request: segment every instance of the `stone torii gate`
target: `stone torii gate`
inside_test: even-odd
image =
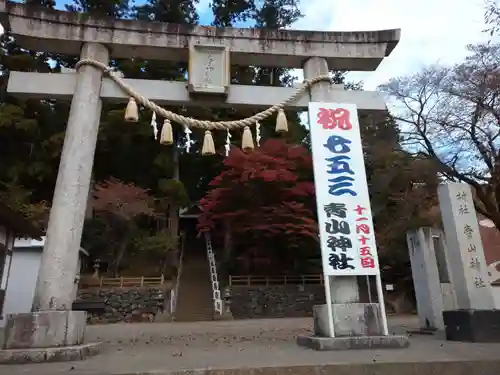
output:
[[[399,41],[400,29],[365,32],[325,32],[282,30],[266,30],[188,26],[156,22],[106,19],[24,5],[0,0],[0,19],[5,29],[22,47],[37,51],[75,55],[108,65],[110,60],[135,58],[189,62],[189,83],[147,80],[125,79],[125,83],[146,98],[158,104],[194,106],[203,105],[215,107],[245,107],[260,110],[284,101],[294,93],[295,88],[261,87],[230,84],[229,64],[292,68],[303,68],[305,80],[327,75],[330,69],[356,71],[374,71],[386,56],[390,54]],[[11,72],[7,92],[21,98],[71,99],[71,107],[50,216],[45,246],[31,314],[22,314],[10,317],[6,326],[4,349],[34,348],[41,350],[52,347],[77,346],[79,357],[92,350],[82,345],[86,313],[72,311],[72,295],[99,125],[102,100],[125,102],[130,98],[109,78],[104,78],[103,70],[91,65],[81,65],[76,72],[63,74]],[[354,103],[361,111],[386,111],[385,102],[378,93],[363,91],[345,91],[343,86],[322,81],[309,88],[308,92],[286,106],[301,112],[313,101]],[[359,292],[355,276],[336,279],[332,286],[332,303],[359,303]],[[215,61],[209,85],[204,80],[207,54]]]

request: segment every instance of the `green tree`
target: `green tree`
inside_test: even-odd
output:
[[[90,13],[99,16],[105,16],[117,18],[127,18],[130,14],[131,9],[129,0],[73,0],[72,4],[65,5],[66,9],[71,12],[86,13]]]
[[[36,5],[46,7],[50,9],[54,9],[56,5],[56,0],[25,0],[24,2],[27,4],[32,5]]]
[[[30,217],[37,214],[41,205],[47,209],[47,202],[51,201],[58,164],[58,159],[64,135],[66,109],[52,101],[31,99],[27,100],[21,100],[8,95],[6,91],[10,70],[30,72],[51,72],[47,54],[30,51],[21,48],[9,34],[5,33],[0,38],[0,145],[0,190],[3,200],[12,204],[13,208]],[[36,5],[52,8],[55,3],[50,1],[39,1]],[[36,218],[37,224],[42,223]]]
[[[159,0],[148,0],[145,4],[135,7],[136,17],[141,20],[152,20],[164,22],[169,22],[192,25],[198,23],[198,16],[195,6],[199,1],[191,1],[189,2],[178,0],[167,2]],[[174,138],[176,144],[169,149],[163,149],[155,160],[158,164],[159,160],[165,161],[172,181],[168,187],[176,186],[175,192],[181,195],[185,194],[185,189],[181,181],[181,151],[178,145],[181,141],[182,130],[178,124],[174,124]],[[143,68],[147,76],[156,79],[178,80],[183,81],[187,70],[187,63],[183,63],[150,61],[144,61]],[[159,178],[158,187],[163,196],[163,202],[168,202],[169,230],[171,236],[174,237],[178,236],[179,224],[179,209],[181,204],[186,204],[185,199],[172,199],[164,194],[168,189],[165,188],[164,178]],[[178,111],[178,108],[168,108],[174,111]]]
[[[400,132],[396,122],[387,112],[370,116],[361,116],[360,120],[365,163],[376,236],[378,254],[385,282],[396,284],[398,289],[407,295],[412,293],[411,269],[406,241],[406,231],[423,226],[433,226],[435,222],[431,212],[437,201],[436,193],[438,180],[436,168],[429,160],[413,155],[402,149]]]
[[[146,0],[145,4],[134,6],[135,18],[142,20],[147,20],[185,24],[196,24],[199,18],[196,10],[196,6],[199,2],[199,0],[186,1],[182,0],[173,0],[169,1],[159,0]]]

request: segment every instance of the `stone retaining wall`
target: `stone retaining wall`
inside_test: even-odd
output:
[[[231,290],[231,310],[232,314],[235,319],[270,318],[291,317],[307,317],[312,316],[313,306],[325,303],[324,287],[321,285],[274,285],[270,286],[233,286]]]
[[[164,290],[160,287],[138,287],[134,288],[91,288],[78,290],[77,301],[102,301],[106,304],[104,312],[93,313],[89,313],[88,322],[91,324],[129,322],[153,321],[156,315],[163,311],[164,301]]]

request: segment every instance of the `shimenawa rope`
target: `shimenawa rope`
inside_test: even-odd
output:
[[[305,90],[322,81],[332,82],[330,75],[321,75],[308,80],[304,80],[301,86],[297,88],[291,96],[286,100],[254,115],[241,120],[227,121],[210,121],[200,120],[180,115],[165,109],[136,92],[133,88],[126,84],[124,80],[116,74],[113,68],[93,59],[81,59],[75,66],[76,70],[85,65],[90,65],[101,70],[112,80],[130,97],[125,116],[126,120],[136,122],[138,118],[137,102],[153,111],[158,115],[166,119],[163,127],[166,133],[162,130],[161,143],[166,144],[172,144],[171,127],[170,121],[185,125],[190,128],[197,127],[206,130],[202,154],[215,154],[213,140],[209,130],[231,130],[249,127],[257,123],[278,112],[276,132],[287,132],[287,122],[285,114],[283,110],[287,104],[294,102]],[[250,131],[243,131],[242,149],[253,149],[253,142]]]

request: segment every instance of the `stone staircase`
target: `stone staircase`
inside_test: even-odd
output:
[[[180,278],[179,292],[175,316],[175,321],[181,322],[194,321],[208,321],[213,320],[213,312],[212,289],[208,261],[204,249],[196,249],[196,252],[188,252],[195,249],[187,249],[184,255],[182,272]]]

